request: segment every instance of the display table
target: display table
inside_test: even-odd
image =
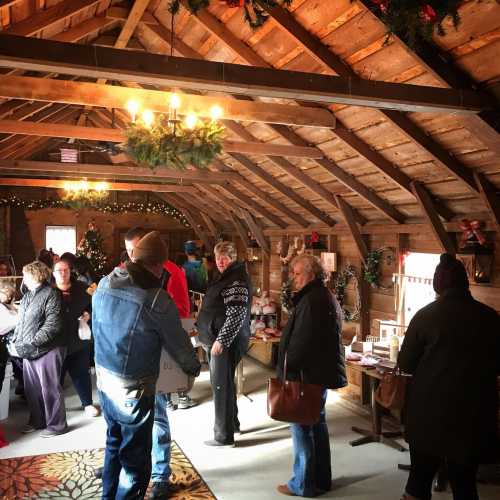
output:
[[[237,396],[243,395],[252,401],[250,397],[244,392],[244,384],[245,380],[244,373],[244,358],[243,356],[236,369],[236,382]],[[280,342],[280,338],[276,337],[268,337],[267,340],[262,339],[254,337],[250,337],[249,346],[248,350],[250,350],[252,346],[262,344],[276,344]]]
[[[370,400],[372,424],[372,430],[352,426],[352,430],[364,436],[350,442],[350,446],[357,446],[369,443],[376,442],[385,444],[400,451],[408,451],[405,447],[398,443],[395,439],[402,436],[401,431],[386,432],[382,430],[382,422],[381,409],[375,399],[375,392],[381,379],[383,378],[383,374],[379,373],[375,368],[362,366],[358,363],[353,361],[346,361],[346,364],[355,370],[361,372],[364,381],[368,381],[370,393]]]

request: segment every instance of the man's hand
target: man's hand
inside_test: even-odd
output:
[[[220,342],[216,340],[212,346],[211,351],[211,355],[216,356],[220,355],[223,351],[223,346]]]

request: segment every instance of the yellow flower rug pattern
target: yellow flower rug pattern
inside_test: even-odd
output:
[[[94,470],[102,465],[104,460],[104,449],[91,449],[14,458],[0,460],[0,499],[5,500],[30,500],[41,499],[64,500],[68,499],[89,500],[101,500],[102,484],[101,479],[94,478]],[[171,463],[172,473],[171,478],[173,493],[170,498],[178,500],[217,500],[189,460],[174,441],[172,445]]]

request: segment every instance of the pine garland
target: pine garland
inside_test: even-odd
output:
[[[262,8],[257,0],[224,0],[228,7],[231,8],[243,7],[244,18],[247,23],[254,29],[258,28],[264,24],[268,19],[269,15],[266,11],[266,9],[275,7],[280,5],[287,6],[291,5],[292,0],[261,0],[261,3],[265,5]],[[187,0],[189,10],[194,14],[203,9],[206,9],[210,4],[210,0]],[[170,13],[174,15],[179,11],[181,0],[171,0],[168,9]],[[221,0],[215,0],[220,4]]]
[[[363,276],[364,280],[368,282],[374,288],[382,289],[383,290],[387,290],[391,288],[390,286],[383,286],[380,282],[380,272],[379,265],[384,253],[388,251],[391,252],[391,256],[387,256],[390,263],[394,257],[394,249],[389,247],[383,247],[378,249],[371,251],[368,255],[366,259],[365,265],[363,269]]]
[[[371,0],[370,9],[377,13],[388,29],[386,42],[388,42],[392,33],[402,39],[411,47],[417,47],[421,39],[431,41],[435,30],[440,37],[446,34],[442,22],[450,15],[456,29],[461,20],[457,9],[463,0]]]
[[[161,165],[172,169],[185,170],[189,164],[200,168],[206,168],[222,150],[222,136],[225,128],[212,121],[207,121],[191,130],[185,127],[182,123],[177,123],[175,131],[166,121],[162,114],[150,129],[132,122],[127,129],[127,152],[136,162],[147,165],[153,169]]]
[[[87,204],[79,208],[87,208],[110,214],[116,214],[132,212],[136,213],[151,214],[167,215],[176,219],[186,227],[190,227],[189,223],[182,213],[166,202],[149,202],[145,203],[135,202],[129,202],[125,203],[109,203]],[[53,198],[33,200],[27,200],[21,199],[13,195],[6,197],[0,197],[0,207],[7,206],[21,208],[25,210],[39,210],[49,208],[75,209],[71,202]]]

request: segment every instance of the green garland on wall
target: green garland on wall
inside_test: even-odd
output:
[[[372,251],[367,255],[366,262],[363,269],[363,279],[369,283],[374,288],[385,290],[390,290],[391,285],[387,286],[380,284],[380,271],[379,266],[385,252],[390,252],[386,259],[388,264],[391,264],[394,260],[394,249],[390,247],[383,247]]]
[[[100,212],[111,214],[117,214],[131,212],[155,215],[153,214],[167,215],[176,219],[186,227],[190,227],[190,225],[182,213],[172,206],[164,202],[142,202],[110,203],[104,203],[89,204],[79,207],[96,210]],[[13,195],[5,197],[0,197],[0,207],[5,207],[7,206],[21,208],[25,210],[39,210],[49,208],[53,208],[74,209],[74,205],[70,202],[54,198],[33,200],[27,200],[21,199]]]

